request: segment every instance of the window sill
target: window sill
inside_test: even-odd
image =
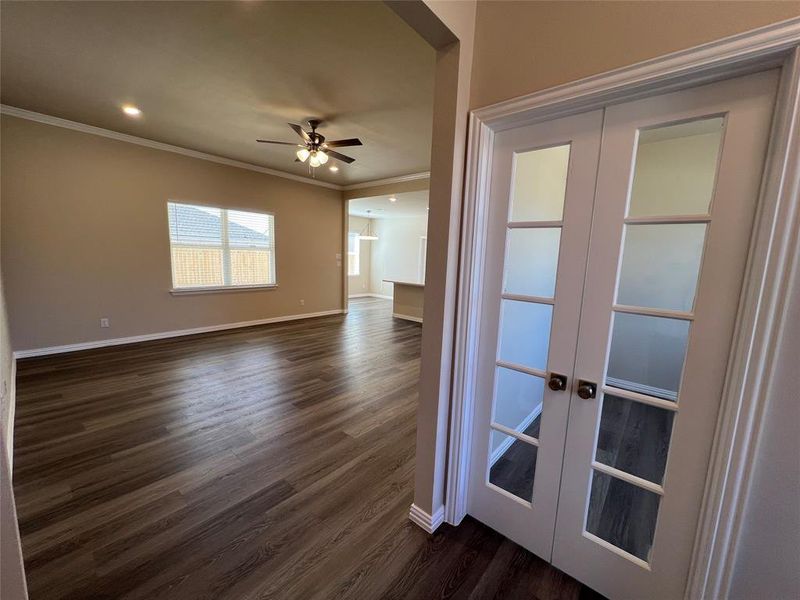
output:
[[[231,286],[205,287],[189,288],[174,288],[169,290],[170,294],[175,295],[188,295],[231,292],[239,292],[277,289],[277,284],[268,284],[265,285]]]

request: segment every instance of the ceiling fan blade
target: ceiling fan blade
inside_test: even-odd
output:
[[[337,152],[335,151],[326,149],[325,152],[329,157],[337,159],[348,164],[354,163],[355,159]]]
[[[331,141],[326,141],[325,144],[328,147],[340,147],[355,146],[359,146],[363,145],[359,138],[351,138],[347,139]]]
[[[310,136],[303,130],[301,126],[293,123],[287,123],[298,135],[302,137],[304,141],[308,142],[312,141],[311,140]]]
[[[256,141],[260,143],[278,144],[283,145],[297,146],[298,144],[291,142],[275,141],[271,140],[267,140],[257,139]]]

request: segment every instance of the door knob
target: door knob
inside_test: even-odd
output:
[[[585,399],[590,399],[596,397],[596,390],[597,388],[595,383],[583,380],[579,380],[578,383],[577,393],[580,398]]]
[[[567,385],[567,377],[556,373],[551,373],[548,382],[548,386],[551,390],[556,391],[561,391],[566,389]]]

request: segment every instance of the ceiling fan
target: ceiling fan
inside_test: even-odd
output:
[[[322,121],[315,119],[309,119],[308,124],[311,130],[307,132],[299,125],[292,123],[287,124],[302,138],[302,144],[287,142],[257,139],[256,142],[284,145],[299,146],[296,156],[295,162],[304,162],[308,159],[310,167],[315,168],[325,164],[331,157],[348,164],[354,163],[355,159],[335,151],[330,148],[354,146],[361,146],[362,142],[358,138],[354,138],[331,141],[326,141],[325,137],[316,131]]]

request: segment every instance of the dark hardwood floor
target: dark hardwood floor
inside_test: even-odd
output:
[[[31,598],[251,599],[406,598],[593,598],[593,592],[469,517],[460,527],[443,526],[431,537],[406,519],[412,496],[420,325],[392,319],[388,301],[364,299],[352,302],[350,314],[20,361],[18,365],[16,441],[14,482]]]

